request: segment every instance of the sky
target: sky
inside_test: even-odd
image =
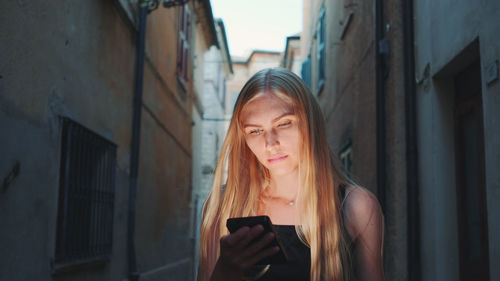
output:
[[[247,56],[254,49],[277,51],[284,51],[287,36],[293,35],[301,31],[302,27],[302,0],[210,0],[212,7],[214,18],[221,18],[224,23],[231,56]]]

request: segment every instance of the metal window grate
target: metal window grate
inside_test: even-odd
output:
[[[62,118],[62,133],[60,186],[59,193],[57,231],[55,263],[71,263],[110,255],[112,248],[112,236],[115,187],[116,145],[110,142],[68,118]]]

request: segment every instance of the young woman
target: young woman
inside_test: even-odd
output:
[[[201,232],[199,280],[205,281],[258,280],[383,280],[382,250],[383,236],[383,216],[377,200],[369,191],[350,182],[335,165],[327,143],[324,121],[319,105],[301,79],[290,71],[280,68],[272,68],[259,71],[245,84],[236,102],[233,115],[216,170],[214,183],[209,197],[204,207]],[[254,265],[263,258],[275,254],[279,249],[267,246],[274,237],[271,232],[261,237],[263,226],[243,227],[230,235],[226,227],[226,219],[245,216],[268,215],[275,226],[289,256],[288,263],[263,266]],[[227,179],[223,176],[227,167]]]

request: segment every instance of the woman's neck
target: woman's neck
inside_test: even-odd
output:
[[[275,176],[274,177],[271,175],[268,192],[266,192],[268,196],[282,198],[290,201],[295,200],[297,193],[299,184],[298,181],[298,172],[294,171],[293,173],[285,175]]]

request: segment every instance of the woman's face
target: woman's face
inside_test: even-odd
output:
[[[291,105],[279,98],[273,95],[263,94],[259,96],[243,106],[241,117],[246,143],[261,164],[265,166],[270,172],[272,176],[281,176],[296,172],[298,165],[299,153],[300,135],[297,116],[293,113]]]

